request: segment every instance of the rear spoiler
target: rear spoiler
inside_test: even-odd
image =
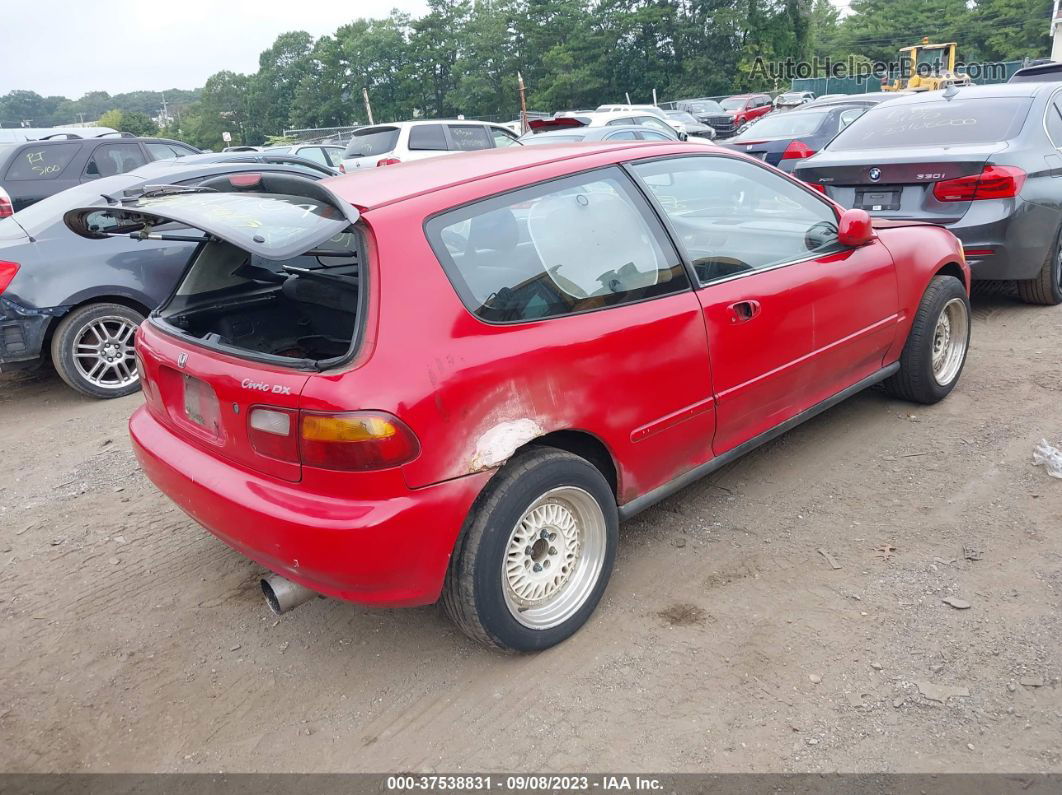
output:
[[[568,129],[581,127],[589,125],[590,119],[586,117],[573,116],[566,117],[543,119],[534,119],[529,121],[528,125],[534,133],[544,132],[563,129]]]

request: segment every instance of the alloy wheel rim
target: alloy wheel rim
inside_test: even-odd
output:
[[[79,375],[94,386],[104,389],[117,390],[136,382],[138,378],[133,341],[137,325],[127,318],[119,316],[107,316],[92,321],[81,329],[74,342],[73,359]]]
[[[938,317],[933,335],[932,366],[934,380],[941,386],[947,386],[957,377],[964,361],[969,335],[969,316],[965,302],[959,298],[953,298],[945,304]]]
[[[586,602],[598,582],[604,562],[606,546],[606,528],[604,515],[596,500],[586,491],[577,487],[565,486],[548,491],[532,502],[514,526],[505,549],[502,583],[506,606],[515,620],[529,629],[543,630],[558,626],[573,616]]]

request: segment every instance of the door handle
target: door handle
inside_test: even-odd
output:
[[[750,299],[741,301],[732,304],[728,307],[731,323],[743,323],[752,319],[759,313],[761,306],[759,302],[755,300]]]

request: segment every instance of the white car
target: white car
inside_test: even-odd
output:
[[[686,140],[687,136],[683,125],[678,122],[674,123],[654,113],[649,113],[640,109],[629,109],[636,106],[605,106],[623,108],[619,110],[585,112],[571,112],[564,115],[556,114],[552,119],[530,120],[531,131],[538,132],[575,127],[630,126],[642,126],[662,131],[679,140]],[[656,109],[660,114],[665,112]]]
[[[685,133],[684,125],[668,117],[667,112],[657,106],[649,104],[615,104],[613,105],[603,105],[598,107],[595,112],[601,113],[622,112],[636,112],[642,114],[650,114],[660,119],[665,123],[672,127],[676,132]]]
[[[425,120],[372,125],[355,130],[345,150],[342,163],[343,170],[348,174],[361,169],[388,165],[461,152],[518,145],[516,133],[501,125],[471,120]]]

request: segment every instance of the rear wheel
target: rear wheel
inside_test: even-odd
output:
[[[97,398],[111,398],[125,396],[137,391],[140,387],[133,347],[135,331],[144,318],[140,313],[124,305],[108,303],[86,305],[71,312],[61,320],[53,336],[51,346],[51,358],[58,373],[69,386],[85,395]]]
[[[610,576],[617,542],[618,516],[613,492],[599,470],[586,460],[572,454],[550,448],[535,448],[518,455],[496,475],[474,506],[450,565],[442,601],[450,618],[470,637],[489,646],[515,651],[543,650],[566,639],[584,624],[595,609]]]
[[[1034,279],[1017,280],[1017,288],[1019,296],[1025,303],[1040,305],[1056,305],[1062,303],[1062,231],[1061,231],[1041,268],[1040,272]]]
[[[884,382],[886,389],[896,397],[924,404],[936,403],[951,392],[958,380],[965,362],[970,338],[970,304],[962,283],[953,276],[937,276],[932,279],[924,294],[900,358],[900,370]]]

